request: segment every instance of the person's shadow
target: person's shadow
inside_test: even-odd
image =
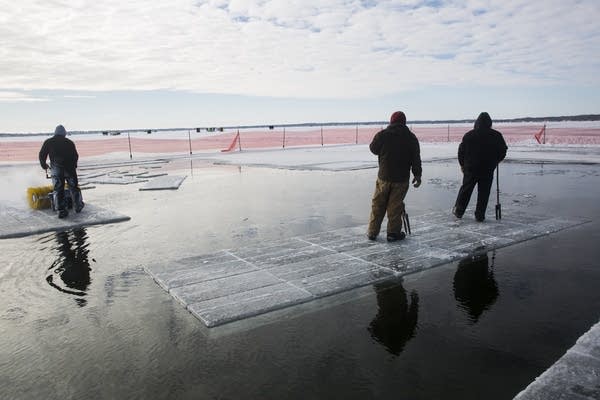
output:
[[[398,355],[402,352],[407,342],[414,337],[418,319],[419,298],[417,293],[413,290],[410,294],[410,305],[407,296],[407,292],[399,281],[389,281],[380,283],[374,285],[377,295],[378,313],[367,328],[373,338],[382,345],[391,354]]]
[[[87,294],[87,290],[91,282],[90,273],[91,269],[88,257],[89,252],[87,240],[87,234],[84,228],[80,228],[69,232],[57,232],[56,236],[58,256],[49,268],[49,274],[46,278],[47,283],[52,287],[62,292],[76,296],[75,300],[79,306],[84,306],[88,303],[84,298]],[[57,280],[58,276],[62,283]]]
[[[456,272],[455,272],[453,285],[455,298],[459,304],[459,307],[463,309],[467,312],[469,319],[472,323],[477,323],[481,315],[494,304],[499,295],[498,286],[494,277],[493,266],[494,257],[492,257],[492,264],[490,268],[489,263],[489,258],[486,254],[464,259],[459,262]]]

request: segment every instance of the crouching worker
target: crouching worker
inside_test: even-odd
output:
[[[367,235],[369,240],[376,240],[379,233],[383,219],[386,213],[388,218],[387,231],[387,241],[403,240],[406,235],[402,230],[403,222],[403,215],[405,211],[404,199],[408,191],[411,168],[414,178],[412,182],[415,188],[419,187],[421,183],[422,170],[420,154],[420,148],[418,140],[406,125],[406,118],[404,112],[398,111],[392,114],[388,127],[376,134],[370,145],[371,152],[378,156],[379,167],[375,190],[372,200],[372,206]]]
[[[76,171],[78,159],[78,154],[74,143],[66,137],[67,132],[62,125],[58,125],[55,130],[54,136],[46,140],[43,144],[39,154],[39,159],[41,167],[46,171],[49,167],[46,161],[49,155],[50,162],[51,176],[56,196],[56,207],[58,210],[58,218],[64,218],[68,216],[65,195],[65,180],[67,183],[72,197],[74,209],[77,213],[81,212],[84,206],[80,189],[78,185],[78,180]]]

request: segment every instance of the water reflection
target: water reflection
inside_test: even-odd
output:
[[[88,238],[85,228],[81,228],[68,232],[58,232],[56,235],[58,257],[54,261],[49,269],[49,274],[46,279],[50,286],[62,292],[76,296],[75,300],[79,306],[84,306],[88,303],[83,297],[87,295],[86,293],[91,281],[90,274],[91,269],[88,256],[89,252],[87,240]]]
[[[373,338],[385,347],[387,351],[395,355],[399,355],[402,351],[409,340],[414,337],[418,319],[419,297],[415,290],[410,293],[410,305],[407,298],[407,293],[400,281],[388,281],[374,285],[377,295],[378,313],[369,325],[368,330]]]
[[[459,262],[454,278],[454,295],[460,307],[467,311],[469,319],[472,323],[476,323],[485,310],[489,310],[499,296],[498,286],[494,277],[493,268],[493,262],[495,258],[495,252],[492,257],[492,266],[489,265],[489,259],[487,254],[467,258]]]

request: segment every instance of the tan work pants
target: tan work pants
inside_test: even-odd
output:
[[[402,231],[402,216],[405,210],[404,199],[407,193],[409,186],[409,182],[390,182],[384,181],[378,178],[376,182],[375,191],[372,200],[372,207],[368,229],[368,236],[377,236],[380,232],[382,221],[387,211],[388,222],[387,227],[387,233],[398,233]]]

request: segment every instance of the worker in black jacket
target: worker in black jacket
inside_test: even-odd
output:
[[[420,148],[418,140],[406,125],[406,116],[402,111],[392,113],[388,127],[377,133],[370,144],[370,151],[378,157],[379,170],[372,202],[372,206],[367,235],[370,240],[376,240],[381,228],[381,224],[386,213],[388,218],[387,231],[387,241],[403,240],[406,234],[402,230],[402,217],[405,211],[404,199],[408,191],[411,169],[414,176],[413,183],[415,188],[419,187],[421,183],[422,168],[420,154]]]
[[[58,212],[58,218],[64,218],[68,216],[68,212],[65,199],[65,180],[67,183],[72,197],[74,208],[77,213],[81,212],[84,206],[80,189],[78,185],[78,179],[76,171],[78,160],[78,154],[74,143],[66,137],[67,132],[62,125],[58,125],[53,136],[44,142],[39,153],[39,161],[42,168],[46,171],[49,167],[46,161],[49,155],[50,163],[51,175],[56,196],[56,205]]]
[[[498,164],[506,157],[507,146],[501,133],[492,128],[492,120],[487,112],[482,112],[475,121],[474,129],[465,134],[458,148],[458,159],[463,175],[463,181],[453,209],[453,214],[461,219],[466,209],[475,186],[477,185],[478,189],[475,216],[476,220],[480,222],[485,221],[485,214],[492,184],[494,171]]]

